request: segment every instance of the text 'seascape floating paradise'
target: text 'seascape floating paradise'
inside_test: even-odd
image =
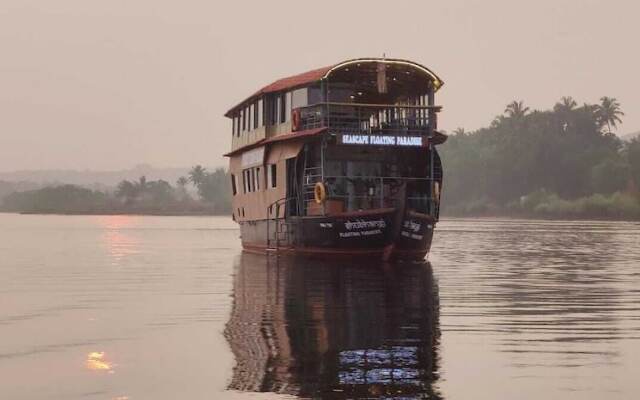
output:
[[[263,88],[227,112],[226,116],[232,119],[232,150],[229,154],[232,190],[233,217],[240,225],[243,246],[246,250],[374,258],[423,259],[429,250],[435,225],[438,220],[442,177],[442,165],[435,146],[444,142],[447,137],[437,131],[437,114],[442,107],[435,105],[435,93],[443,84],[442,80],[427,68],[415,62],[393,59],[364,58],[351,60],[279,80]]]

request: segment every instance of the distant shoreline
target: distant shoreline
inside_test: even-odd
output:
[[[441,214],[441,220],[449,218],[456,219],[503,219],[541,221],[589,221],[612,222],[640,222],[640,219],[636,219],[627,217],[597,216],[584,216],[568,215],[563,217],[557,216],[521,214],[523,215],[504,213],[506,214]]]
[[[445,214],[441,214],[441,220],[452,219],[498,219],[540,221],[585,221],[608,222],[640,222],[640,219],[624,218],[625,217],[615,218],[608,216],[597,217],[595,216],[586,216],[580,217],[576,216],[556,217],[537,215],[494,214]],[[120,215],[143,216],[169,216],[174,217],[191,216],[214,217],[227,217],[231,218],[231,214],[223,213],[193,212],[188,211],[182,212],[169,211],[145,212],[130,212],[114,211],[110,212],[106,211],[98,212],[67,212],[53,211],[49,212],[43,211],[16,212],[0,210],[0,214],[37,215],[87,216],[107,216]]]
[[[0,213],[26,215],[55,215],[78,216],[102,216],[123,215],[146,216],[230,216],[232,215],[225,213],[195,212],[189,211],[181,212],[169,211],[145,212],[147,211],[133,212],[126,212],[114,210],[115,211],[98,211],[76,212],[54,211],[27,211],[19,212],[0,210]]]

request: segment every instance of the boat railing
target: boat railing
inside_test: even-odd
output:
[[[364,176],[352,177],[346,176],[326,175],[324,181],[327,193],[327,203],[325,207],[329,207],[331,212],[351,211],[382,208],[396,208],[401,201],[406,201],[407,207],[421,213],[430,214],[435,205],[430,182],[431,178],[402,177]]]
[[[291,226],[287,223],[285,214],[288,203],[296,201],[294,197],[277,199],[267,207],[266,231],[267,235],[267,249],[278,250],[283,242],[288,245],[290,240],[290,232]]]
[[[299,112],[300,121],[297,130],[304,130],[325,127],[338,130],[342,133],[353,134],[383,134],[406,135],[428,135],[430,126],[435,127],[436,112],[440,110],[441,106],[425,106],[380,104],[348,103],[326,102],[298,108],[293,112]]]

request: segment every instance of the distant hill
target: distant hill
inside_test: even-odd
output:
[[[10,182],[4,181],[0,179],[0,205],[4,197],[14,192],[18,192],[31,190],[40,189],[42,185],[36,183],[23,181],[17,182]]]
[[[149,180],[155,180],[162,179],[174,184],[179,177],[188,175],[189,167],[177,168],[156,168],[147,164],[142,164],[130,169],[114,171],[72,170],[28,170],[8,172],[0,172],[0,181],[13,182],[29,182],[38,186],[54,184],[70,184],[79,185],[97,190],[102,190],[115,187],[121,181],[125,179],[130,180],[136,180],[143,175]],[[209,170],[215,170],[212,166]]]

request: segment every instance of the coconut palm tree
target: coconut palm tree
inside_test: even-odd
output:
[[[523,101],[513,101],[507,105],[504,112],[509,117],[516,119],[520,119],[526,115],[530,111],[530,107],[525,107]]]
[[[562,113],[567,113],[574,110],[577,106],[577,102],[570,96],[563,96],[560,101],[561,102],[556,103],[554,107],[554,111]]]
[[[465,129],[463,127],[459,127],[452,131],[455,136],[464,136],[466,133]]]
[[[601,103],[597,105],[595,109],[596,115],[601,125],[607,125],[608,134],[612,134],[611,127],[616,128],[618,123],[623,123],[620,117],[626,115],[621,111],[620,104],[615,98],[605,96],[600,99]]]
[[[138,182],[135,183],[135,186],[137,190],[138,194],[140,194],[144,193],[147,188],[148,188],[149,184],[146,179],[146,176],[141,176],[138,181]]]
[[[181,199],[185,199],[189,197],[186,187],[186,186],[189,182],[189,181],[188,177],[182,176],[177,179],[176,184],[178,187],[178,194]]]
[[[199,187],[203,182],[207,174],[207,172],[205,168],[204,168],[200,165],[195,165],[189,172],[189,180],[195,185],[193,186]]]

